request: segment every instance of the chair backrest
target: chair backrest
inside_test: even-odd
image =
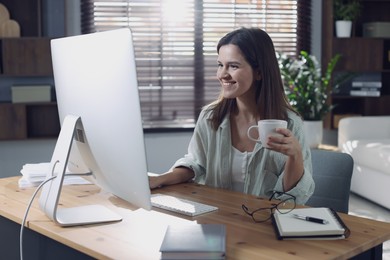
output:
[[[311,149],[313,172],[313,178],[315,182],[315,190],[312,196],[305,205],[316,207],[328,207],[333,209],[338,212],[348,213],[349,207],[349,200],[351,181],[354,163],[352,157],[348,154],[339,152],[315,149]]]

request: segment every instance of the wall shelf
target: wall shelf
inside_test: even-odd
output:
[[[2,0],[1,2],[8,10],[10,14],[10,18],[19,23],[20,27],[21,37],[9,38],[0,38],[0,69],[1,93],[3,93],[2,102],[0,105],[0,140],[10,140],[32,138],[50,138],[58,136],[60,128],[57,106],[56,102],[36,103],[13,103],[9,100],[8,95],[12,86],[22,81],[21,85],[47,85],[47,81],[53,77],[50,46],[51,37],[44,37],[45,33],[43,29],[49,26],[45,23],[45,15],[52,14],[50,7],[61,1],[54,2],[51,0]],[[53,20],[47,20],[46,23],[55,21]]]
[[[335,107],[324,121],[325,128],[331,129],[336,127],[334,117],[339,118],[344,115],[390,115],[390,106],[388,106],[390,99],[390,38],[375,38],[363,37],[363,24],[367,22],[390,22],[390,0],[360,0],[363,6],[361,15],[354,24],[351,38],[337,38],[334,31],[333,0],[322,1],[322,37],[323,41],[322,48],[322,68],[326,68],[328,63],[334,55],[341,54],[341,58],[335,68],[334,73],[354,73],[358,75],[364,73],[379,73],[381,76],[382,84],[380,97],[374,97],[339,95],[332,95],[328,101]]]

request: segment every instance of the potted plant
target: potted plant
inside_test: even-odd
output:
[[[323,124],[322,120],[332,108],[328,101],[328,97],[331,92],[330,84],[333,70],[341,56],[338,54],[333,57],[328,64],[324,74],[322,74],[320,66],[315,56],[311,55],[305,51],[301,51],[298,58],[289,57],[285,54],[281,53],[277,55],[286,93],[290,103],[300,114],[304,121],[304,127],[311,130],[306,130],[308,137],[312,133],[316,135],[308,138],[310,147],[316,147],[321,143],[322,139]],[[314,131],[314,124],[318,128]]]
[[[350,37],[352,29],[352,23],[357,19],[360,14],[361,10],[361,5],[359,0],[334,0],[334,16],[336,32],[336,37]]]

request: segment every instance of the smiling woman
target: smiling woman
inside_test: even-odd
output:
[[[189,126],[193,127],[199,114],[201,107],[215,99],[219,92],[219,84],[215,74],[216,59],[215,46],[217,41],[228,32],[241,26],[262,28],[274,39],[275,49],[294,55],[297,50],[306,49],[310,40],[310,29],[310,20],[311,0],[293,1],[278,0],[265,2],[266,1],[246,1],[204,0],[145,0],[141,1],[113,0],[81,0],[82,26],[82,33],[101,31],[128,26],[133,30],[135,48],[135,52],[143,118],[145,127],[163,127],[164,125]]]
[[[217,76],[221,84],[219,97],[213,102],[203,107],[189,145],[187,154],[175,162],[169,171],[159,176],[149,176],[150,188],[156,188],[193,180],[201,184],[238,191],[259,196],[269,196],[275,191],[286,192],[296,197],[298,205],[306,202],[313,192],[314,186],[309,148],[302,130],[303,124],[302,120],[289,104],[285,95],[281,76],[272,40],[266,32],[258,28],[248,28],[244,27],[230,32],[220,39],[217,46],[218,66]],[[277,119],[287,121],[287,127],[273,129],[277,135],[268,135],[265,142],[258,142],[249,139],[246,135],[249,126],[256,125],[257,121],[265,119]],[[284,199],[285,193],[280,193],[279,199]]]

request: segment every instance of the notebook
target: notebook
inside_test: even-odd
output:
[[[225,259],[226,243],[226,227],[222,224],[189,224],[187,225],[169,225],[160,248],[161,255],[161,259]]]
[[[329,208],[319,207],[321,208],[301,208],[295,209],[289,213],[283,214],[277,211],[272,215],[272,221],[278,240],[287,239],[343,239],[349,237],[350,231],[343,221],[335,211]],[[324,220],[326,224],[313,222],[303,219],[297,218],[294,214],[302,216],[310,217]]]

